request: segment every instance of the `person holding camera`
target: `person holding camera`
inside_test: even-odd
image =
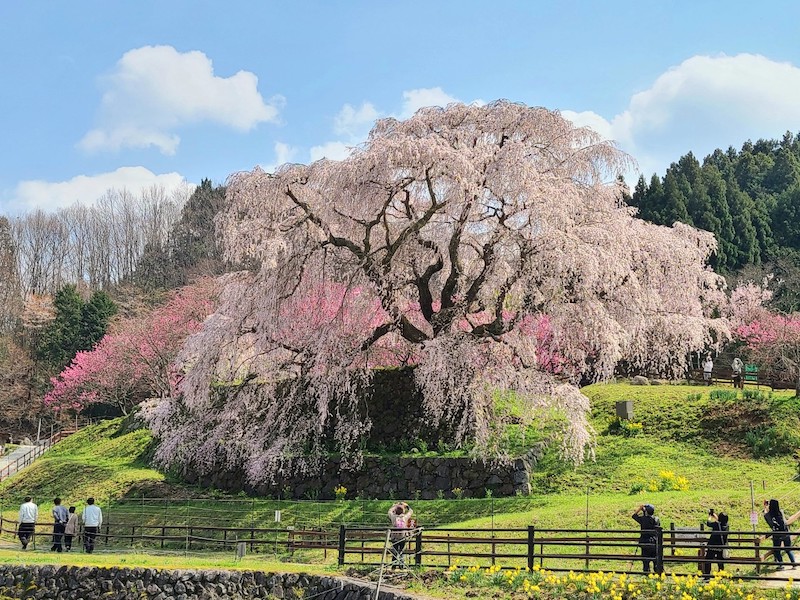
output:
[[[780,508],[778,499],[771,499],[768,501],[764,500],[764,518],[772,530],[773,552],[775,559],[778,564],[777,570],[784,570],[780,546],[786,547],[785,551],[789,559],[790,563],[795,564],[794,554],[791,550],[791,538],[784,514]]]
[[[724,513],[715,514],[715,510],[710,508],[706,524],[712,531],[707,543],[703,565],[703,573],[705,579],[710,579],[711,568],[713,561],[717,561],[719,570],[724,571],[724,557],[725,547],[727,544],[729,527],[728,525],[729,517]]]
[[[393,557],[393,563],[402,566],[404,565],[403,551],[407,540],[409,526],[413,511],[406,502],[397,502],[389,509],[388,514],[391,524],[392,529],[390,535],[392,545],[391,549]]]
[[[644,504],[640,505],[632,517],[640,525],[641,531],[638,544],[641,549],[643,567],[643,571],[646,575],[650,573],[650,566],[652,562],[654,572],[661,572],[657,560],[657,547],[658,541],[657,528],[660,528],[660,521],[658,517],[654,515],[655,509],[652,504]]]

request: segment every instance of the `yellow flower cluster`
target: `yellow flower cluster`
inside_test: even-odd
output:
[[[505,569],[498,565],[482,568],[476,565],[464,568],[454,563],[448,570],[448,579],[452,584],[479,587],[498,587],[511,592],[523,594],[525,598],[547,600],[567,598],[579,600],[791,600],[800,600],[800,588],[795,588],[791,580],[784,589],[759,589],[741,580],[734,580],[726,571],[720,571],[707,581],[696,575],[650,575],[645,578],[613,573],[576,573],[558,574],[535,566],[531,569],[517,567]]]
[[[348,491],[346,487],[341,484],[333,489],[334,494],[337,500],[344,500]]]

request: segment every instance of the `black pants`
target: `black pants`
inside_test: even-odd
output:
[[[64,546],[67,551],[71,550],[73,538],[74,536],[70,534],[65,534],[64,537]]]
[[[95,539],[98,533],[99,529],[98,527],[86,526],[84,529],[84,548],[87,553],[92,553],[94,549],[95,543]]]
[[[641,552],[642,556],[643,570],[646,574],[650,572],[650,564],[652,563],[654,573],[658,571],[656,559],[657,555],[655,544],[640,544]]]
[[[719,570],[724,570],[723,553],[723,548],[719,546],[709,546],[706,550],[702,570],[705,576],[710,577],[711,570],[713,561],[717,561]]]
[[[66,525],[65,523],[55,523],[53,531],[53,544],[50,551],[62,552],[62,540],[64,533]]]
[[[35,532],[35,523],[29,523],[23,522],[19,524],[18,531],[18,536],[23,548],[25,548],[33,537]]]
[[[780,547],[783,546],[787,549],[785,551],[791,563],[795,562],[793,553],[791,549],[791,538],[789,534],[772,534],[773,542],[773,552],[777,563],[783,563]]]

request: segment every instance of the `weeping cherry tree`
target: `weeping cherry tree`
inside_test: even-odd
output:
[[[579,463],[591,449],[592,432],[587,421],[588,403],[577,384],[611,378],[619,361],[644,372],[682,375],[688,351],[703,347],[725,323],[713,317],[724,298],[722,280],[705,265],[716,246],[712,235],[678,223],[669,228],[639,221],[623,202],[616,175],[628,166],[629,158],[589,129],[575,127],[556,112],[502,101],[483,106],[454,105],[421,110],[408,120],[378,120],[365,144],[342,161],[322,160],[309,165],[284,165],[274,175],[258,169],[229,178],[227,207],[216,222],[227,260],[250,268],[226,277],[220,307],[187,342],[179,358],[175,393],[148,413],[161,444],[157,455],[166,465],[190,464],[200,472],[221,466],[241,468],[253,484],[283,473],[314,470],[325,450],[334,447],[349,468],[359,465],[360,445],[372,422],[363,398],[375,366],[410,365],[429,425],[445,427],[454,443],[488,449],[499,417],[495,410],[497,394],[512,393],[522,409],[513,418],[526,420],[554,410],[564,419],[561,447],[566,458]]]

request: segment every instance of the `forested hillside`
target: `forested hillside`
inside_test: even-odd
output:
[[[716,271],[728,274],[745,270],[752,279],[773,272],[776,280],[774,301],[779,308],[790,312],[800,308],[800,279],[797,274],[800,269],[800,137],[787,132],[781,140],[759,140],[755,143],[747,141],[739,151],[730,146],[726,152],[718,148],[701,162],[690,152],[672,164],[662,178],[654,174],[648,183],[644,177],[640,178],[628,202],[639,210],[640,217],[658,224],[670,225],[678,221],[715,233],[720,248],[710,261]]]
[[[41,403],[43,397],[52,387],[51,379],[71,364],[77,354],[84,353],[77,366],[88,374],[87,354],[111,331],[115,335],[103,344],[109,357],[111,347],[136,347],[139,353],[163,351],[166,345],[179,341],[151,336],[154,320],[169,318],[172,310],[181,312],[177,322],[205,317],[187,308],[186,298],[196,298],[198,292],[171,293],[206,275],[217,275],[225,268],[214,240],[214,216],[224,204],[225,188],[205,180],[190,194],[169,194],[155,187],[135,196],[127,192],[111,190],[92,205],[77,204],[51,213],[36,211],[9,218],[0,216],[0,441],[36,431],[38,418],[51,419],[55,414]],[[129,370],[109,369],[109,362],[94,361],[90,364],[103,373],[116,373],[129,379],[124,398],[115,397],[113,403],[139,401],[153,391],[143,369],[134,357],[114,355]],[[174,337],[189,334],[174,323],[164,329]],[[148,359],[150,372],[162,367],[161,362]]]

